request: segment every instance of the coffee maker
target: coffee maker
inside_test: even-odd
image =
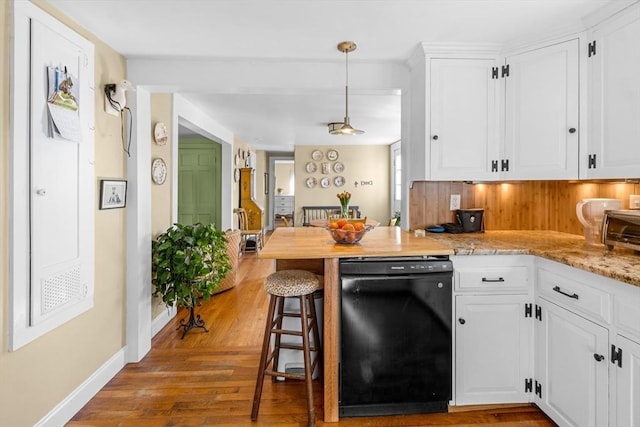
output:
[[[474,208],[472,209],[460,209],[456,211],[456,216],[459,223],[462,226],[463,232],[484,232],[484,223],[483,219],[484,213],[484,209],[480,208]]]

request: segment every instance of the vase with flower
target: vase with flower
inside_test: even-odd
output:
[[[350,192],[344,191],[342,192],[337,194],[337,196],[340,202],[340,217],[343,218],[348,218],[349,216],[349,204],[351,196]]]

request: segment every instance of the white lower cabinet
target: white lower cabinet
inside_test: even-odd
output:
[[[609,346],[608,329],[543,299],[539,298],[536,302],[539,319],[535,331],[535,377],[533,388],[538,406],[560,426],[599,427],[608,425],[608,411],[609,399],[608,392]]]
[[[453,404],[458,405],[533,402],[560,426],[591,427],[640,427],[640,288],[576,268],[537,257],[515,255],[453,256],[455,324],[454,333],[455,367]]]
[[[616,405],[614,414],[615,418],[612,425],[634,427],[640,427],[640,344],[622,336],[618,335],[616,338],[616,345],[612,347],[612,355],[616,354],[616,359],[613,363],[614,374],[616,383]]]
[[[524,379],[531,376],[529,358],[531,346],[531,319],[526,317],[527,305],[531,307],[529,295],[463,295],[456,297],[455,303],[456,317],[456,373],[455,384],[457,405],[493,403],[527,402],[530,397],[525,392]]]

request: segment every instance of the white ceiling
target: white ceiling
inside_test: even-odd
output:
[[[603,7],[622,8],[635,0],[47,0],[54,6],[130,60],[149,58],[196,58],[205,60],[332,61],[344,62],[344,55],[336,50],[336,43],[345,40],[356,40],[359,49],[349,55],[349,63],[366,62],[384,62],[405,63],[421,42],[489,43],[510,44],[542,34],[551,34],[582,27],[582,18]],[[182,94],[222,125],[258,149],[290,151],[294,145],[317,144],[388,144],[400,139],[400,95],[387,92],[365,96],[349,93],[349,115],[353,126],[365,130],[365,134],[352,137],[328,136],[327,122],[343,120],[344,112],[343,86],[330,93],[275,93],[270,87],[259,93],[211,93],[204,90]],[[349,89],[358,85],[351,72]],[[344,72],[336,78],[344,80]]]

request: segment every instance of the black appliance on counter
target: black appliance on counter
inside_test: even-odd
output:
[[[462,226],[463,232],[484,232],[484,209],[480,208],[475,208],[471,209],[460,209],[456,211],[456,216],[459,223]]]
[[[358,258],[340,260],[341,308],[339,386],[339,416],[358,416],[446,412],[452,393],[452,286],[453,266],[447,255],[430,257]]]

